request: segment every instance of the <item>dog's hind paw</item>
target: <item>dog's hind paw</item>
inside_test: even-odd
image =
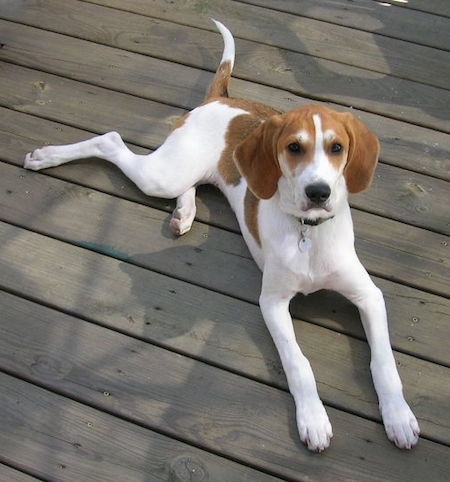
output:
[[[23,166],[24,168],[37,171],[43,169],[56,165],[54,157],[50,146],[46,146],[42,148],[37,149],[32,152],[28,153],[25,157]]]

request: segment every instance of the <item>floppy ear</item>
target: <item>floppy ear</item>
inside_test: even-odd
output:
[[[358,193],[369,187],[372,181],[377,163],[380,150],[380,144],[378,139],[364,124],[351,114],[344,113],[345,119],[344,123],[350,139],[349,152],[346,166],[343,173],[346,180],[347,188],[350,193]]]
[[[280,115],[274,115],[258,127],[246,138],[237,146],[234,152],[234,161],[242,175],[246,178],[249,188],[256,197],[262,199],[269,199],[275,194],[281,173],[277,158],[277,142],[282,123]]]

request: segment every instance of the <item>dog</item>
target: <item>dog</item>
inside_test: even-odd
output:
[[[322,289],[336,290],[357,306],[371,350],[371,370],[387,437],[400,448],[409,449],[417,443],[420,431],[418,423],[404,397],[389,338],[386,311],[382,293],[374,284],[356,255],[348,193],[358,193],[370,186],[378,159],[380,147],[377,137],[361,122],[349,113],[339,113],[321,105],[311,105],[282,113],[262,104],[228,97],[228,88],[235,59],[235,44],[231,32],[220,22],[214,21],[223,38],[224,48],[221,61],[203,104],[179,119],[164,143],[153,154],[136,155],[127,148],[118,133],[112,132],[79,143],[63,146],[47,146],[26,155],[24,168],[35,170],[52,167],[80,158],[97,157],[112,162],[147,195],[178,200],[169,225],[176,236],[189,232],[196,214],[195,195],[197,185],[208,183],[215,185],[224,193],[236,215],[244,238],[253,257],[264,274],[259,302],[263,317],[278,351],[296,407],[297,424],[300,438],[310,450],[320,452],[328,447],[333,434],[327,413],[319,397],[312,369],[297,343],[289,310],[289,301],[299,292],[306,294]]]

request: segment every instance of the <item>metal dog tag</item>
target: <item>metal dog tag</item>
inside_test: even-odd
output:
[[[307,252],[311,247],[312,243],[310,238],[306,237],[302,234],[299,241],[298,246],[300,251],[303,252]]]

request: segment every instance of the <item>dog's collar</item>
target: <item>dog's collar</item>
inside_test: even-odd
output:
[[[306,253],[310,249],[312,245],[312,241],[310,235],[310,227],[317,226],[333,218],[335,216],[331,216],[327,218],[320,218],[313,220],[309,218],[296,218],[300,224],[299,235],[298,247],[301,253]]]
[[[334,216],[331,216],[327,218],[318,218],[314,220],[313,219],[305,218],[297,218],[297,219],[301,225],[312,226],[317,226],[329,220],[333,219]]]

